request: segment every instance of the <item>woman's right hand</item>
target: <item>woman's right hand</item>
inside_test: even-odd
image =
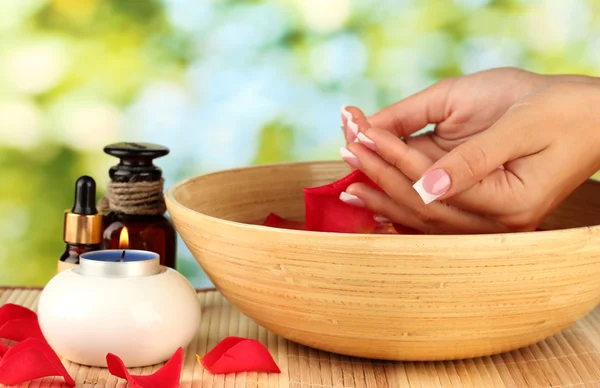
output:
[[[403,138],[408,145],[421,151],[431,158],[436,160],[474,135],[487,129],[500,119],[513,104],[527,95],[543,87],[559,83],[569,82],[600,83],[595,78],[573,75],[542,75],[515,68],[496,68],[458,77],[444,79],[423,90],[387,107],[366,118],[358,108],[342,106],[342,129],[347,145],[355,141],[358,129],[371,127],[387,130],[398,137]],[[435,124],[435,131],[418,136],[410,136],[430,124]],[[358,118],[358,123],[348,124],[348,119],[354,112]]]

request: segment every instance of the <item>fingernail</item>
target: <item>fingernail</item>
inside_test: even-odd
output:
[[[365,135],[362,133],[358,133],[357,138],[358,140],[368,148],[375,152],[379,152],[378,151],[376,144],[370,139]]]
[[[339,197],[340,200],[350,205],[360,207],[364,207],[365,205],[364,201],[357,197],[357,196],[350,194],[346,192],[342,192]]]
[[[355,168],[358,169],[360,168],[360,163],[357,157],[351,152],[347,149],[342,147],[340,150],[340,155],[344,161],[345,161],[350,165]]]
[[[351,131],[354,136],[357,136],[359,132],[359,128],[357,124],[356,123],[352,121],[352,117],[350,117],[347,124],[349,131]]]
[[[383,216],[379,215],[375,215],[373,218],[376,222],[384,224],[391,223],[391,220]]]
[[[356,141],[359,130],[358,126],[354,121],[353,123],[352,118],[350,118],[347,122],[347,132],[346,134],[349,141]]]
[[[342,105],[341,108],[341,116],[343,125],[347,125],[346,124],[349,119],[350,121],[352,117],[351,113],[346,110],[347,106],[346,105]]]
[[[429,204],[447,192],[451,184],[451,179],[449,174],[443,169],[436,169],[431,171],[416,182],[413,187],[423,200],[425,204]]]

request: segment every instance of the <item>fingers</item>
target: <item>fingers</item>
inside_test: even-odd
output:
[[[435,162],[447,153],[435,145],[429,136],[419,136],[402,140],[385,130],[370,128],[363,133],[359,133],[358,138],[361,144],[377,153],[382,159],[402,172],[411,182],[416,182]],[[500,169],[486,176],[484,180],[477,185],[457,195],[448,198],[444,201],[471,213],[494,216],[504,213],[508,207],[517,205],[519,195],[515,190],[519,188],[520,182],[518,178],[512,171]],[[412,140],[410,146],[408,140]]]
[[[444,121],[451,113],[448,103],[448,96],[455,81],[455,79],[450,78],[442,80],[427,88],[402,100],[387,107],[367,118],[372,127],[385,129],[393,133],[398,137],[406,137],[423,128],[429,124],[436,124]]]
[[[426,222],[418,217],[406,207],[397,203],[384,192],[375,189],[368,184],[360,183],[354,183],[346,188],[347,193],[357,197],[361,200],[363,205],[378,214],[391,221],[399,223],[404,226],[408,226],[425,233],[429,232],[431,228]],[[346,203],[352,204],[350,201]]]
[[[351,143],[346,151],[344,158],[347,162],[359,168],[381,188],[391,200],[387,200],[374,190],[369,190],[365,187],[351,185],[347,191],[363,200],[368,208],[400,224],[428,233],[456,232],[467,233],[492,233],[503,231],[503,227],[498,224],[483,217],[462,211],[439,202],[426,206],[412,187],[412,182],[399,170],[385,161],[378,155],[361,144]]]
[[[421,197],[425,196],[425,200],[421,200],[421,205],[432,202],[433,195],[427,192],[423,193],[423,175],[441,162],[450,160],[448,168],[454,171],[464,171],[466,165],[467,173],[476,174],[471,177],[477,185],[472,185],[454,195],[449,194],[444,198],[446,202],[463,210],[484,216],[498,216],[510,207],[514,207],[519,200],[519,194],[522,190],[522,183],[519,177],[509,169],[502,169],[502,164],[511,158],[511,146],[518,155],[518,148],[528,142],[513,137],[512,141],[507,142],[504,129],[493,128],[487,131],[496,134],[493,136],[476,136],[459,147],[464,148],[475,142],[483,148],[492,151],[481,151],[491,155],[491,167],[486,167],[487,160],[480,161],[476,159],[479,155],[470,155],[466,152],[457,155],[465,160],[454,160],[428,136],[410,137],[406,142],[387,131],[375,128],[363,128],[362,122],[368,124],[359,108],[355,108],[353,116],[361,123],[361,130],[356,137],[360,143],[380,156],[382,160],[393,166],[407,178],[416,190]],[[359,153],[358,158],[346,149],[342,149],[341,154],[345,161],[356,169],[364,170],[361,165],[363,156],[370,153]],[[429,182],[432,191],[446,184],[452,184],[451,180],[444,181],[445,170],[438,169],[432,175],[437,182]],[[481,164],[485,167],[478,173],[472,166]],[[506,128],[513,129],[514,125],[513,121],[508,121]],[[493,162],[497,154],[500,161]],[[524,129],[519,132],[525,134],[528,132]],[[414,209],[416,205],[412,203],[410,207]],[[412,147],[406,143],[411,141]],[[438,164],[433,163],[439,158]],[[430,151],[424,154],[423,150]],[[508,151],[503,155],[502,151]]]
[[[432,133],[425,133],[417,136],[411,136],[404,139],[405,143],[410,147],[415,148],[420,151],[424,154],[429,157],[429,160],[436,161],[447,154],[448,150],[455,147],[445,147],[444,141],[438,137],[433,138],[436,136]]]
[[[374,128],[370,128],[358,134],[359,142],[371,150],[376,152],[386,161],[397,168],[413,182],[419,179],[422,174],[434,163],[434,161],[414,147],[409,147],[406,142],[387,131]]]

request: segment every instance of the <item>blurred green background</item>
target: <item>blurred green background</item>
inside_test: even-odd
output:
[[[56,262],[62,251],[62,211],[71,206],[74,181],[82,174],[94,175],[102,192],[108,180],[108,168],[117,161],[101,153],[104,145],[122,140],[160,143],[171,148],[171,155],[158,160],[169,185],[181,179],[214,170],[269,162],[337,158],[341,142],[339,105],[354,104],[369,113],[419,90],[439,79],[498,66],[515,66],[542,73],[573,73],[597,75],[600,67],[600,1],[591,0],[300,0],[294,1],[172,0],[0,0],[0,285],[42,285],[55,274]],[[183,244],[179,244],[179,270],[198,287],[210,284]]]

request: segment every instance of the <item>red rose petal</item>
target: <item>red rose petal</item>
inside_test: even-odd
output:
[[[267,226],[288,229],[301,230],[305,230],[305,224],[304,222],[288,220],[281,217],[274,213],[270,213],[263,223],[264,226]]]
[[[19,305],[9,303],[0,307],[0,338],[17,341],[22,341],[28,338],[36,338],[46,341],[39,326],[37,315],[34,311]]]
[[[9,349],[9,347],[2,342],[0,342],[0,360]]]
[[[36,338],[45,341],[45,339],[40,328],[37,317],[33,318],[13,319],[6,322],[2,325],[0,323],[0,338],[16,341],[22,341],[29,338]]]
[[[107,354],[106,359],[109,372],[119,378],[126,379],[130,386],[134,388],[175,388],[180,386],[180,381],[184,355],[183,347],[179,347],[175,353],[171,357],[160,369],[153,374],[149,375],[131,375],[126,368],[122,360],[117,356],[111,353]]]
[[[398,234],[398,232],[395,227],[391,224],[387,223],[389,224],[381,224],[376,227],[372,232],[372,234]]]
[[[258,341],[244,338],[230,336],[224,339],[202,358],[200,362],[204,368],[214,374],[221,374],[241,372],[249,372],[253,371],[260,372],[265,372],[280,373],[281,371],[264,345]]]
[[[5,323],[11,320],[16,319],[23,319],[30,318],[37,319],[37,315],[34,311],[16,304],[8,303],[0,307],[0,327]]]
[[[359,170],[357,170],[343,178],[330,184],[318,187],[304,189],[306,220],[306,229],[313,231],[348,233],[370,233],[380,224],[373,219],[375,215],[371,210],[350,205],[343,202],[339,199],[341,192],[345,191],[347,187],[353,183],[366,183],[377,189],[381,190],[372,180]]]
[[[75,383],[65,368],[56,354],[45,341],[35,338],[31,338],[25,340],[6,350],[0,361],[0,384],[9,385],[14,385],[44,377],[53,376],[62,376],[66,384],[75,388]]]
[[[346,204],[339,199],[340,194],[348,188],[351,184],[360,182],[365,183],[377,189],[381,190],[371,179],[358,169],[348,175],[332,183],[322,186],[304,189],[306,223],[295,221],[287,220],[274,213],[270,213],[262,224],[266,226],[290,229],[326,232],[386,234],[423,234],[414,229],[397,224],[381,224],[374,220],[375,213],[368,209]]]

